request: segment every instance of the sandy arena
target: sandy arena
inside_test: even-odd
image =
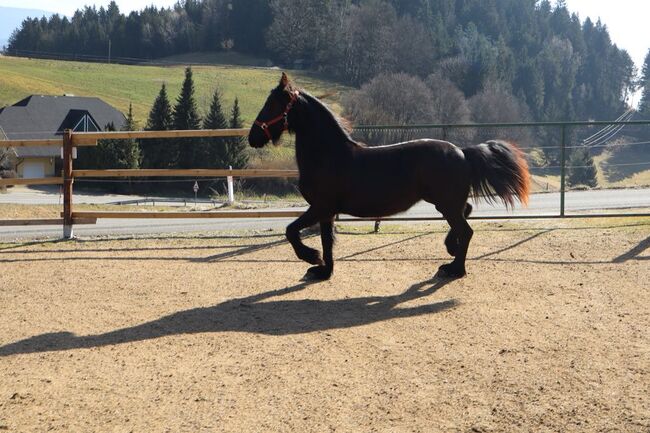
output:
[[[438,266],[448,260],[443,245],[445,224],[384,226],[380,234],[368,234],[369,227],[339,226],[334,277],[328,282],[309,284],[299,282],[309,265],[298,261],[280,233],[190,235],[137,239],[108,239],[0,245],[0,431],[17,432],[523,432],[650,432],[650,218],[520,223],[472,223],[476,231],[469,252],[468,277],[454,281],[432,278]],[[318,237],[310,237],[306,243],[319,246]]]

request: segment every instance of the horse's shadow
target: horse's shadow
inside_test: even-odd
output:
[[[433,294],[451,280],[434,278],[414,285],[401,294],[390,296],[377,296],[327,300],[280,300],[261,302],[266,299],[285,295],[302,290],[312,283],[306,282],[294,286],[246,297],[229,300],[211,307],[196,308],[175,313],[150,322],[97,335],[77,336],[69,332],[46,333],[5,345],[0,347],[0,356],[97,347],[140,341],[175,335],[212,332],[246,332],[273,335],[285,335],[307,333],[324,330],[354,327],[387,320],[436,313],[455,307],[459,302],[452,299],[410,307],[399,308],[400,304]]]

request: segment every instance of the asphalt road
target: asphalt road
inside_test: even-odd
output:
[[[293,218],[262,218],[260,219],[173,219],[139,220],[99,219],[96,225],[79,225],[74,228],[75,235],[84,237],[97,236],[119,236],[204,231],[259,230],[284,228]],[[566,214],[577,213],[607,211],[629,208],[643,208],[650,209],[650,189],[621,189],[615,190],[573,191],[566,193]],[[481,201],[476,207],[473,216],[502,216],[506,218],[511,215],[555,215],[559,213],[560,193],[532,194],[528,208],[517,207],[510,212],[500,205],[494,206]],[[28,226],[24,227],[0,227],[0,239],[5,240],[56,238],[61,237],[63,229],[59,226]],[[0,195],[0,203],[59,204],[59,196],[57,192],[35,191],[23,189]],[[106,203],[133,200],[132,196],[79,195],[75,194],[74,203]],[[439,213],[428,203],[421,202],[399,217],[440,217]],[[283,210],[300,210],[294,207]]]

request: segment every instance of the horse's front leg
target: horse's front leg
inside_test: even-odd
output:
[[[323,249],[324,264],[312,267],[308,270],[307,275],[312,278],[320,280],[325,280],[330,278],[333,272],[334,263],[333,262],[333,247],[335,238],[333,229],[334,223],[333,224],[334,217],[329,218],[321,221],[320,224],[321,238]]]
[[[286,237],[291,244],[298,258],[311,264],[316,265],[324,265],[320,252],[303,244],[300,237],[300,230],[313,225],[319,222],[319,217],[313,207],[311,207],[297,219],[286,227]]]

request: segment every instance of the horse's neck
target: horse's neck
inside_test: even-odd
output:
[[[301,118],[302,122],[299,126],[295,128],[296,142],[296,154],[298,165],[301,170],[313,168],[315,166],[321,167],[326,166],[331,166],[330,161],[335,160],[339,161],[349,152],[351,143],[348,137],[341,129],[340,125],[330,116],[319,111],[322,107],[316,107],[311,110],[306,111]]]

